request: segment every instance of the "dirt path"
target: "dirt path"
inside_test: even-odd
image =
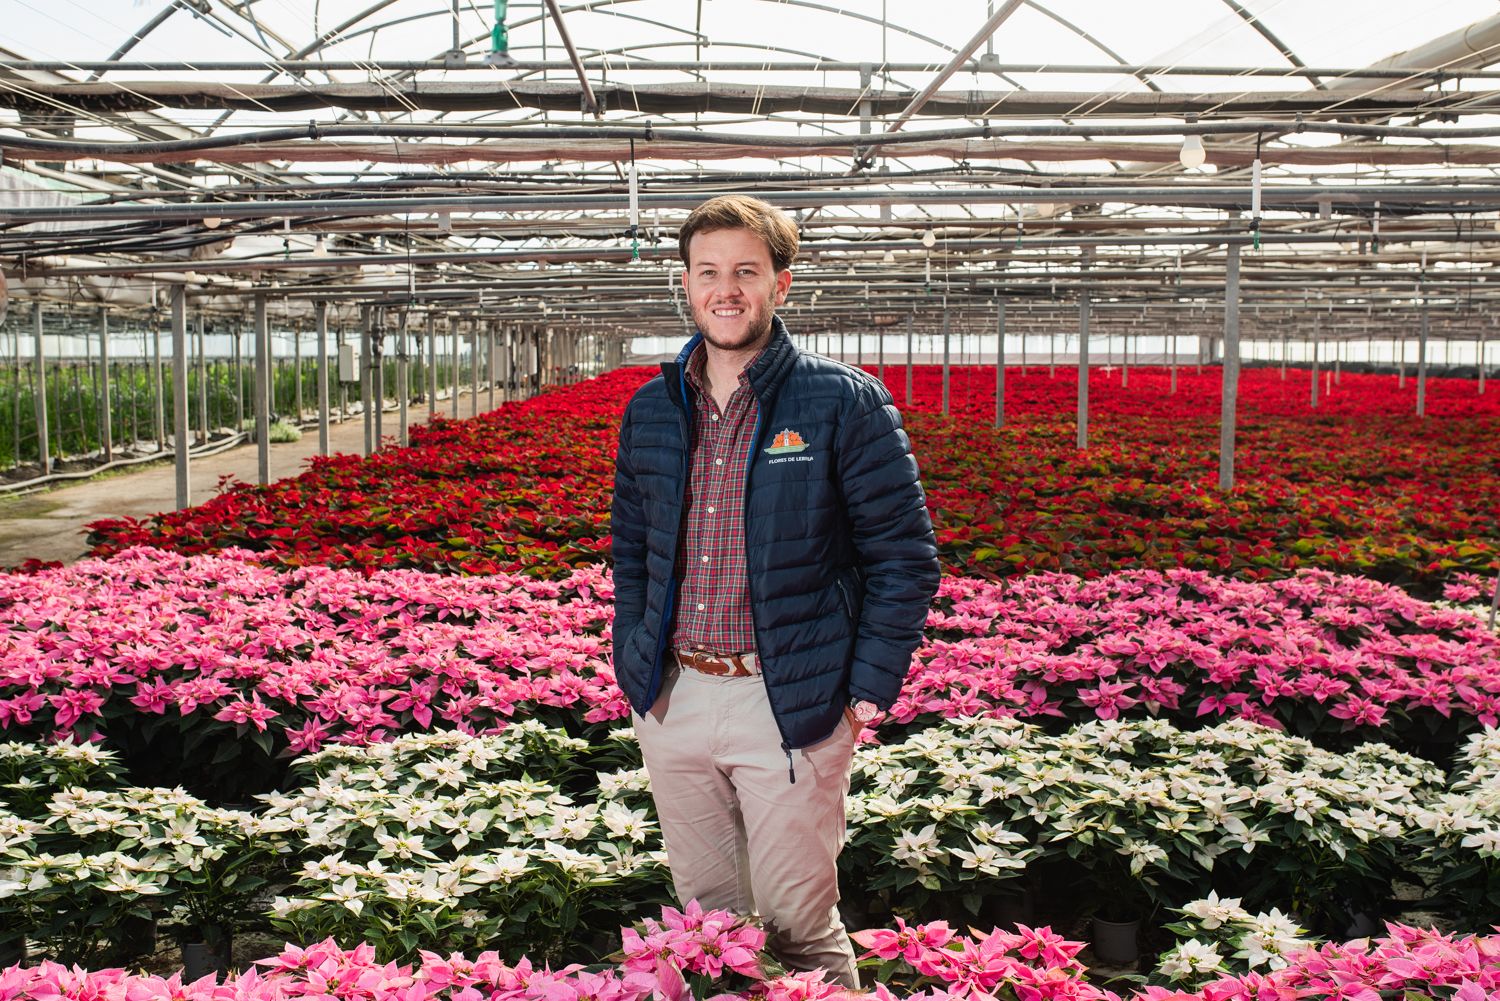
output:
[[[103,518],[126,516],[142,517],[175,507],[175,469],[170,455],[163,461],[22,497],[0,498],[0,566],[14,566],[29,558],[73,562],[85,554],[85,524]],[[190,472],[190,500],[195,505],[214,496],[220,476],[229,475],[240,481],[256,483],[258,467],[256,446],[248,444],[192,462]],[[317,428],[311,428],[298,442],[270,445],[270,478],[274,480],[297,474],[318,450]],[[330,424],[330,452],[359,453],[363,443],[363,421],[356,414],[342,424]],[[426,405],[408,407],[410,427],[426,421],[428,412]],[[395,436],[399,420],[393,411],[383,417],[383,429],[388,437]],[[460,415],[469,416],[469,393],[460,395]],[[482,409],[487,409],[488,395],[482,388],[478,397]],[[439,400],[441,414],[451,413],[449,400]]]

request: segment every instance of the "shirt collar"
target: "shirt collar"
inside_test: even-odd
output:
[[[684,368],[685,376],[693,389],[701,394],[705,392],[707,387],[706,368],[706,345],[700,341],[689,355]],[[738,374],[738,383],[741,388],[749,384],[750,370],[765,356],[766,350],[764,346]]]

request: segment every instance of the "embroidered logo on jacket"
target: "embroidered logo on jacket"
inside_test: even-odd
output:
[[[797,431],[787,430],[785,429],[776,435],[771,446],[764,450],[767,454],[776,455],[781,455],[801,452],[809,447]]]

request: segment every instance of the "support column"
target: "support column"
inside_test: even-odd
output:
[[[269,483],[269,423],[270,337],[265,296],[258,294],[255,298],[254,314],[255,376],[253,404],[253,414],[255,422],[258,465],[258,484],[265,485]]]
[[[1079,307],[1079,347],[1077,401],[1077,429],[1076,448],[1081,449],[1088,448],[1089,334],[1090,306],[1089,293],[1083,290],[1080,294]]]
[[[1406,380],[1406,374],[1404,344],[1404,337],[1398,337],[1396,343],[1398,374],[1398,389],[1404,389]]]
[[[471,389],[470,418],[477,417],[479,410],[479,346],[480,342],[479,323],[476,321],[470,324],[470,348]]]
[[[913,347],[913,329],[914,315],[909,312],[907,317],[906,334],[906,372],[905,403],[908,407],[912,405],[913,393],[913,370],[914,366]]]
[[[1483,395],[1485,391],[1486,377],[1486,333],[1482,326],[1478,334],[1477,360],[1478,364],[1478,394]]]
[[[486,324],[486,366],[488,389],[487,408],[492,411],[496,408],[496,359],[495,355],[496,341],[495,323],[492,321]]]
[[[950,415],[951,348],[950,315],[946,292],[943,297],[943,324],[942,328],[943,348],[942,377],[942,400],[941,411],[944,416]]]
[[[383,447],[385,438],[383,425],[385,396],[384,365],[386,311],[384,307],[379,307],[372,312],[371,339],[372,365],[371,380],[373,409],[374,435],[374,450],[379,452]]]
[[[452,395],[450,411],[453,419],[459,419],[459,397],[462,380],[462,372],[460,366],[460,335],[456,318],[450,318],[449,324],[452,359]]]
[[[301,337],[300,320],[292,327],[293,366],[294,370],[294,391],[293,398],[295,413],[294,423],[300,426],[304,414],[303,371],[301,367],[300,341]]]
[[[161,349],[161,337],[159,323],[153,319],[152,326],[152,383],[154,391],[154,412],[157,452],[165,451],[165,390]]]
[[[373,352],[372,340],[373,308],[367,305],[361,308],[360,372],[360,393],[363,423],[363,443],[362,456],[372,455],[376,448],[374,417],[371,404],[374,396],[372,389],[373,374],[372,370]]]
[[[34,400],[38,437],[38,449],[40,476],[46,476],[51,474],[50,447],[47,407],[45,356],[43,326],[43,306],[39,298],[34,304],[34,363],[36,371],[36,386]]]
[[[329,455],[329,433],[330,411],[328,375],[328,347],[327,302],[321,300],[315,303],[315,321],[317,346],[318,414],[319,454],[323,456]]]
[[[1005,379],[1006,353],[1005,348],[1005,303],[1001,299],[997,304],[997,352],[995,382],[995,419],[994,426],[998,429],[1004,427]]]
[[[237,318],[232,337],[234,381],[235,417],[234,432],[239,435],[244,432],[244,391],[242,338],[243,330],[240,325],[241,320]]]
[[[1237,411],[1237,392],[1240,369],[1239,314],[1240,244],[1234,243],[1226,247],[1226,282],[1222,376],[1220,454],[1219,459],[1219,489],[1229,492],[1234,486]]]
[[[1287,377],[1288,337],[1283,334],[1282,343],[1282,350],[1280,364],[1280,377],[1283,382]]]
[[[398,437],[400,447],[409,447],[409,422],[408,418],[409,392],[409,365],[407,319],[407,313],[401,312],[395,333],[397,350]]]
[[[108,307],[101,307],[100,312],[101,342],[101,383],[102,433],[103,456],[106,463],[113,461],[113,439],[109,345],[109,318]]]
[[[1129,349],[1130,347],[1130,335],[1128,330],[1123,334],[1122,355],[1122,378],[1121,389],[1128,388],[1128,382],[1130,367]]]
[[[1319,397],[1319,349],[1320,345],[1316,324],[1311,346],[1312,350],[1311,377],[1310,406],[1315,409],[1318,405]]]
[[[1170,395],[1175,395],[1178,387],[1177,335],[1174,331],[1170,336],[1170,349],[1171,353],[1170,366]]]
[[[191,437],[188,400],[188,337],[185,307],[185,286],[175,285],[171,294],[173,421],[173,438],[175,461],[176,510],[182,510],[190,506],[190,457]]]
[[[1419,346],[1417,364],[1417,388],[1416,411],[1417,416],[1425,416],[1427,371],[1427,352],[1429,333],[1429,318],[1427,302],[1424,296],[1420,306]]]
[[[210,435],[210,429],[208,406],[206,344],[206,317],[200,312],[197,325],[195,354],[196,358],[199,416],[199,428],[198,441],[206,444]]]
[[[428,356],[427,374],[428,384],[427,394],[428,398],[428,411],[429,419],[438,412],[437,389],[438,385],[437,370],[437,342],[435,326],[435,316],[429,312],[426,317],[425,328]]]

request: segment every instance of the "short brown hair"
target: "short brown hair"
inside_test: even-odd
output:
[[[725,195],[710,199],[695,208],[678,232],[679,253],[685,265],[690,264],[689,253],[691,238],[700,233],[729,229],[746,229],[767,243],[775,270],[780,271],[789,268],[798,251],[800,239],[797,226],[785,213],[765,201],[742,195]]]

